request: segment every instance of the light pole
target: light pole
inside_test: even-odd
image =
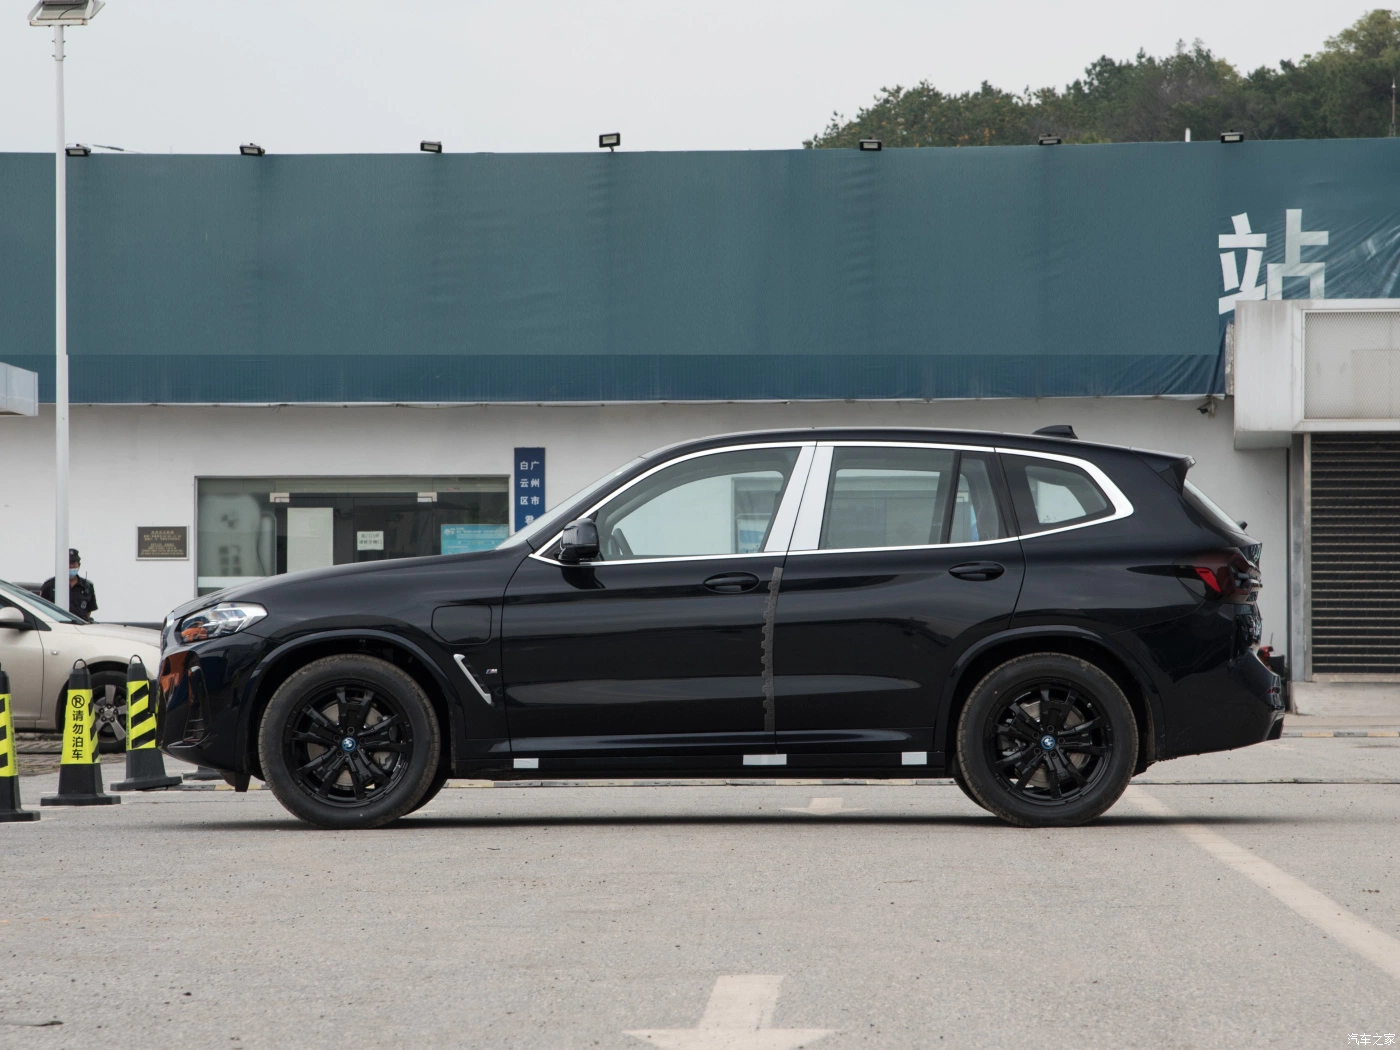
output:
[[[86,25],[104,5],[103,0],[40,0],[29,14],[29,25],[52,28],[56,77],[55,230],[55,548],[54,603],[64,609],[68,607],[69,492],[69,409],[67,333],[66,254],[66,154],[63,60],[64,62],[64,27]]]

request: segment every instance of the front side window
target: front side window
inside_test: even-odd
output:
[[[834,448],[819,549],[858,549],[920,546],[993,540],[1005,537],[987,458],[979,453],[920,447],[842,447]]]
[[[1094,521],[1112,515],[1113,508],[1108,498],[1085,470],[1072,464],[1025,456],[1003,455],[1002,460],[1022,533],[1027,534]]]
[[[796,446],[731,451],[700,456],[668,466],[624,491],[600,509],[596,517],[602,562],[655,557],[714,556],[754,553],[764,550],[776,512],[798,456]]]

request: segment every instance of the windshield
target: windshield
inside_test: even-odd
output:
[[[1185,480],[1184,489],[1188,496],[1193,497],[1200,511],[1213,520],[1216,525],[1230,534],[1239,534],[1243,531],[1241,524],[1232,519],[1226,512],[1190,480]]]
[[[0,580],[0,593],[22,606],[59,622],[73,624],[82,624],[87,622],[60,608],[32,592]]]
[[[518,531],[499,544],[497,549],[504,549],[529,541],[536,537],[544,537],[561,524],[566,513],[578,503],[596,494],[608,486],[614,479],[641,461],[645,457],[637,457],[560,501],[554,508],[524,528]]]

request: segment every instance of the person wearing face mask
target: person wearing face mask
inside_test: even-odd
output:
[[[80,576],[81,559],[77,549],[69,548],[69,594],[68,603],[69,611],[85,620],[90,621],[94,612],[98,608],[93,584],[87,579]],[[55,602],[55,580],[50,578],[41,586],[41,597],[51,602]]]

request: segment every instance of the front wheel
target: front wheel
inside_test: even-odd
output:
[[[974,687],[959,719],[956,756],[969,790],[986,809],[1011,824],[1024,827],[1074,826],[1096,819],[1119,799],[1133,774],[1138,750],[1137,724],[1131,706],[1116,682],[1098,667],[1077,657],[1052,652],[1016,657],[993,670]]]
[[[277,689],[267,707],[259,729],[259,751],[266,782],[281,803],[296,816],[318,827],[341,829],[373,828],[385,825],[412,811],[427,791],[439,766],[440,727],[430,702],[419,685],[402,670],[382,660],[362,655],[340,655],[321,658],[296,671]]]

